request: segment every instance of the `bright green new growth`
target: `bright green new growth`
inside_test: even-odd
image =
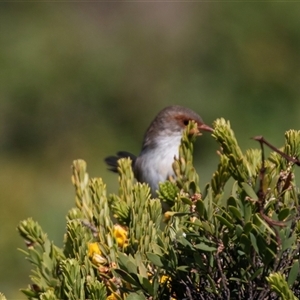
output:
[[[221,146],[219,164],[204,192],[200,193],[199,178],[193,166],[193,142],[197,135],[197,124],[190,123],[183,135],[179,158],[175,160],[173,166],[176,177],[161,184],[157,199],[151,199],[149,187],[145,184],[136,183],[131,168],[130,159],[119,160],[119,193],[106,196],[106,187],[101,178],[89,179],[84,160],[74,160],[72,181],[76,192],[76,206],[67,213],[67,225],[63,249],[56,247],[48,238],[37,223],[30,219],[20,222],[18,230],[25,241],[27,249],[24,253],[33,266],[32,284],[22,291],[30,299],[154,299],[298,299],[300,294],[299,257],[299,245],[300,229],[298,204],[299,192],[295,185],[293,166],[278,154],[271,153],[270,159],[265,161],[265,171],[262,170],[261,150],[249,150],[244,154],[239,147],[229,123],[222,118],[215,121],[213,136]],[[300,155],[300,132],[291,130],[286,133],[283,151],[294,158]],[[225,197],[224,188],[231,176],[234,180],[229,197]],[[162,202],[170,209],[162,215]]]

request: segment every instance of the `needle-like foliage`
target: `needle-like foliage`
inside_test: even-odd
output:
[[[264,156],[264,145],[269,145],[262,137],[256,137],[262,147],[241,152],[229,122],[219,118],[214,124],[213,136],[220,145],[220,162],[205,189],[201,194],[198,175],[193,165],[193,142],[199,133],[196,124],[190,123],[184,133],[178,155],[173,164],[175,177],[161,184],[157,199],[152,199],[148,185],[135,182],[130,159],[119,160],[119,190],[117,194],[106,195],[106,187],[101,178],[89,178],[84,160],[73,161],[72,182],[75,188],[75,207],[68,212],[64,245],[61,249],[54,245],[36,222],[31,219],[21,221],[17,229],[25,241],[26,249],[22,251],[33,267],[30,286],[22,291],[30,299],[52,300],[57,299],[126,299],[133,300],[152,299],[297,299],[300,295],[299,255],[300,237],[299,206],[299,191],[295,183],[294,168],[300,154],[300,132],[293,130],[286,132],[284,147],[271,153],[269,159]],[[225,187],[231,191],[228,197],[224,191]]]

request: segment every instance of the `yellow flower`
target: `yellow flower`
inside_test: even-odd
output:
[[[174,214],[174,212],[168,211],[164,213],[164,215],[163,222],[167,223],[171,218]]]
[[[88,246],[88,256],[91,257],[95,254],[99,254],[100,255],[102,254],[98,244],[99,243],[95,242],[93,243],[89,243]]]
[[[107,300],[117,300],[117,297],[113,294],[109,295],[106,299]]]
[[[162,284],[166,284],[166,285],[170,290],[171,288],[171,279],[170,277],[166,275],[162,275],[160,278],[160,283]]]
[[[170,277],[166,275],[162,275],[159,280],[160,285],[161,284],[165,284],[166,282],[166,286],[169,288],[171,288],[171,279]],[[151,284],[153,282],[152,278],[152,274],[148,272],[148,277]]]
[[[101,251],[97,242],[93,243],[89,243],[88,246],[88,255],[90,259],[91,259],[94,264],[99,265],[103,265],[107,263],[107,261],[102,255]]]
[[[123,227],[117,224],[118,225],[114,225],[113,232],[113,234],[117,242],[119,248],[120,247],[127,247],[128,245],[127,234],[128,234],[127,230]]]
[[[169,277],[165,275],[163,275],[162,277],[161,275],[160,282],[160,283],[164,283],[169,280]]]

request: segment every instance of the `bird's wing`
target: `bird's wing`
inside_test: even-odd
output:
[[[117,163],[119,159],[124,158],[129,158],[133,161],[132,162],[133,167],[136,159],[136,156],[126,151],[119,151],[116,156],[109,156],[105,158],[105,160],[106,164],[110,167],[108,169],[113,172],[117,173],[118,171],[118,163]]]

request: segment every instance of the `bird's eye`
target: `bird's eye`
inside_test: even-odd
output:
[[[183,119],[183,123],[186,127],[188,125],[189,121],[190,120],[186,119],[184,121]]]

